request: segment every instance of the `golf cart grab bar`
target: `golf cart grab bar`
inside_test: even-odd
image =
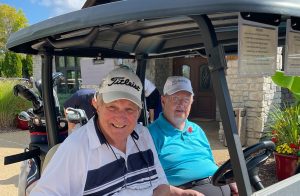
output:
[[[23,161],[29,159],[34,158],[40,156],[41,152],[39,148],[36,148],[25,152],[13,155],[4,157],[4,165],[7,165]]]
[[[91,46],[92,43],[97,35],[99,31],[98,32],[98,27],[95,27],[86,35],[74,38],[70,38],[63,40],[56,40],[51,37],[49,37],[47,38],[47,42],[55,48],[65,48],[75,46]]]

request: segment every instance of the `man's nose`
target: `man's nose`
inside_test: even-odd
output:
[[[183,97],[182,99],[178,99],[178,104],[181,105],[186,105],[184,106],[188,105],[188,103]]]
[[[119,118],[126,118],[127,114],[126,115],[126,111],[118,111],[114,114]]]

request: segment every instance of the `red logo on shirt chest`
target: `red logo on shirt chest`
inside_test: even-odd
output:
[[[193,129],[192,131],[192,127],[189,127],[188,130],[189,133],[192,133]]]

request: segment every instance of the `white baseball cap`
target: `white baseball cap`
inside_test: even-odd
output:
[[[163,91],[164,95],[171,95],[177,92],[181,91],[185,91],[189,92],[193,95],[194,95],[193,90],[191,85],[191,81],[187,78],[182,76],[172,76],[168,77],[164,86],[164,87]]]
[[[127,68],[122,67],[113,70],[105,77],[100,85],[98,92],[102,94],[103,102],[108,103],[121,99],[125,99],[130,101],[136,104],[140,108],[142,108],[141,95],[143,88],[142,84],[138,76],[131,70]]]

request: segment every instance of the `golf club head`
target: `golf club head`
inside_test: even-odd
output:
[[[19,84],[18,84],[14,86],[13,91],[15,96],[19,96],[27,100],[32,102],[33,106],[33,111],[38,111],[39,114],[41,112],[39,112],[43,106],[42,100],[41,100],[39,96],[30,89],[23,85]]]
[[[28,115],[32,118],[36,117],[36,116],[33,111],[33,108],[30,108],[26,111]]]
[[[18,118],[25,121],[29,121],[31,118],[29,114],[27,112],[23,111],[18,114]]]
[[[35,81],[35,87],[36,87],[38,91],[40,96],[42,97],[42,83],[40,78],[39,80]]]
[[[61,82],[64,78],[63,73],[59,72],[56,72],[52,74],[52,78],[53,86],[54,87],[61,83]]]
[[[75,109],[71,107],[68,107],[66,110],[66,117],[67,121],[68,121],[75,124],[80,123],[82,125],[86,124],[87,120],[88,122],[87,117],[85,111],[81,109]]]
[[[63,73],[59,72],[54,72],[52,75],[52,86],[54,87],[61,83],[61,82],[64,78]],[[42,97],[42,81],[40,78],[39,80],[35,81],[35,85],[38,90],[41,97]]]

